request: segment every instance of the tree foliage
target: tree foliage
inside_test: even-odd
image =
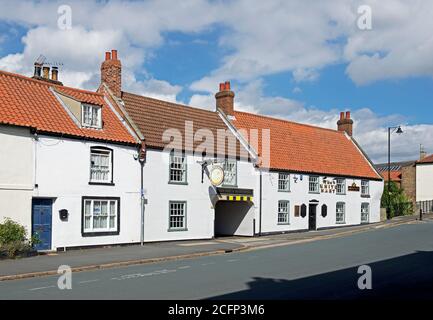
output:
[[[398,186],[394,181],[389,184],[386,182],[384,186],[384,190],[381,201],[381,206],[385,208],[390,207],[390,216],[391,218],[396,216],[409,215],[413,214],[413,204],[409,198],[405,194],[403,189]]]

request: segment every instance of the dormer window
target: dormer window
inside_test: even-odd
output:
[[[86,104],[82,104],[82,125],[85,127],[89,127],[93,128],[100,129],[102,128],[102,124],[101,107],[99,106],[92,105]]]

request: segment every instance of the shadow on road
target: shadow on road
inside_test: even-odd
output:
[[[247,283],[248,289],[219,296],[212,297],[208,299],[225,300],[238,299],[317,299],[323,300],[342,299],[433,299],[433,251],[419,251],[411,254],[368,264],[372,271],[372,290],[360,290],[357,284],[359,279],[362,275],[357,273],[358,266],[341,270],[320,274],[304,278],[291,280],[254,277],[252,281]]]

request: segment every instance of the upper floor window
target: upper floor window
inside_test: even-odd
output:
[[[367,180],[362,180],[361,183],[361,195],[364,196],[368,196],[369,194],[369,181]]]
[[[319,177],[317,176],[309,176],[309,192],[312,193],[319,193]]]
[[[278,191],[290,191],[290,174],[288,173],[279,173],[278,178]]]
[[[223,166],[224,172],[224,180],[223,184],[227,186],[236,186],[237,184],[237,161],[232,159],[226,159],[224,162]]]
[[[97,128],[99,129],[102,128],[102,124],[101,107],[99,106],[91,105],[87,104],[83,104],[82,107],[82,125],[86,127]]]
[[[91,147],[90,164],[90,183],[113,183],[113,152],[111,149],[100,147]]]
[[[278,201],[278,224],[289,224],[290,203],[289,201],[288,201]]]
[[[345,203],[343,202],[338,202],[336,205],[336,223],[339,224],[345,223]]]
[[[169,182],[172,183],[187,183],[187,170],[186,157],[184,153],[177,152],[173,152],[170,154],[169,175]]]
[[[346,192],[345,193],[346,180],[342,178],[337,178],[336,181],[336,193],[339,194],[345,194]]]

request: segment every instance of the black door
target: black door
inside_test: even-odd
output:
[[[316,218],[317,204],[309,204],[309,230],[316,230]]]

